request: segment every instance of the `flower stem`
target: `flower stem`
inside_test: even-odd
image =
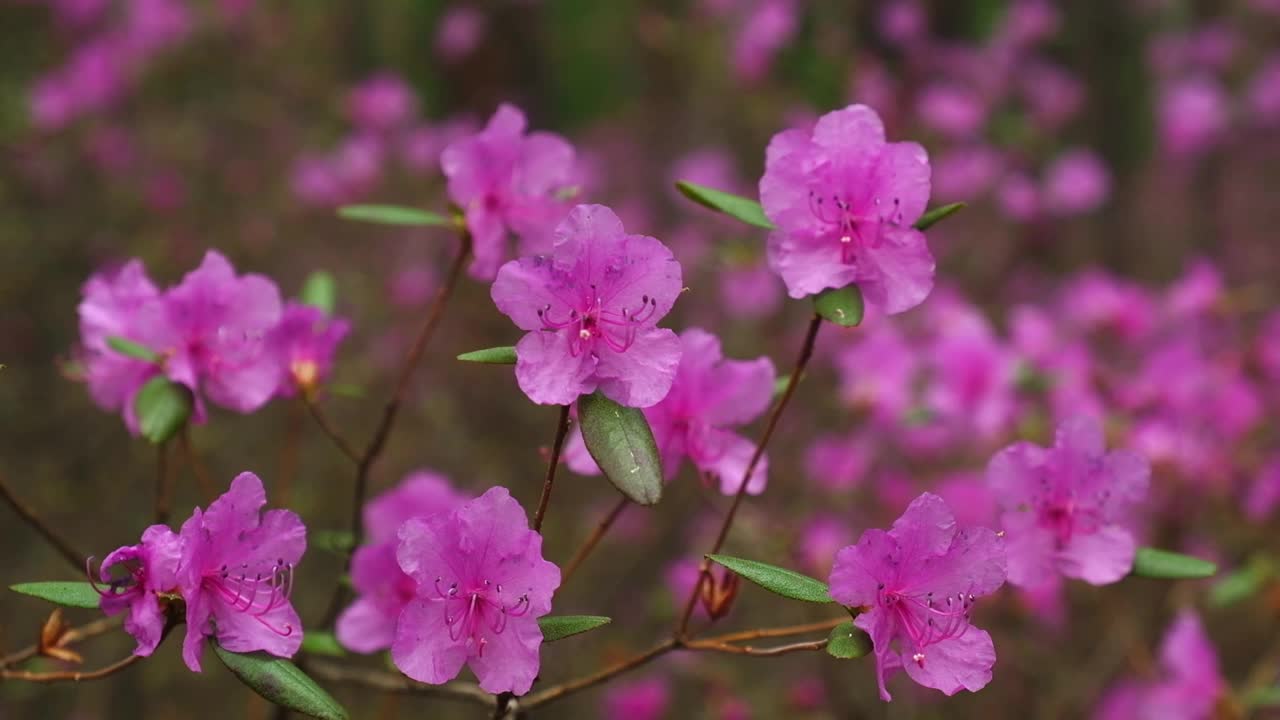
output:
[[[86,672],[77,671],[49,672],[45,673],[16,670],[0,670],[0,679],[44,683],[69,681],[76,682],[100,679],[117,673],[140,661],[144,657],[131,654],[123,659],[97,670]]]
[[[304,391],[299,394],[301,401],[324,434],[330,439],[338,450],[354,464],[359,466],[361,462],[361,456],[347,440],[338,433],[328,420],[309,392]]]
[[[657,658],[681,646],[681,641],[671,638],[637,655],[614,664],[597,672],[579,679],[549,688],[525,697],[521,704],[524,709],[530,709],[604,682],[614,677],[644,665]]]
[[[757,648],[749,646],[742,646],[705,640],[689,641],[685,646],[688,650],[717,652],[760,657],[768,657],[782,655],[800,651],[811,651],[824,649],[828,643],[827,638],[765,648]]]
[[[154,503],[154,516],[156,524],[164,524],[168,522],[170,511],[172,489],[168,463],[168,442],[158,444],[157,451],[157,470]]]
[[[771,412],[764,431],[748,464],[736,493],[709,554],[716,554],[725,543],[745,494],[749,479],[760,461],[785,409],[794,393],[800,378],[812,356],[818,332],[823,322],[822,318],[815,313],[811,320],[797,360],[790,376],[785,390]],[[677,638],[686,638],[690,620],[704,584],[710,577],[710,560],[704,557],[700,563],[699,576],[686,603],[676,631]]]
[[[100,618],[80,627],[70,629],[65,632],[59,647],[65,647],[91,637],[97,636],[121,626],[122,616]],[[41,654],[40,645],[34,644],[5,656],[0,657],[0,669],[8,668],[28,660]]]
[[[844,622],[848,621],[848,617],[839,617],[826,620],[804,624],[772,628],[761,628],[750,630],[734,632],[707,638],[707,642],[730,643],[758,639],[784,637],[822,631],[828,631]]]
[[[569,426],[570,405],[561,405],[559,411],[556,431],[552,446],[543,487],[531,528],[536,532],[540,531],[549,503],[562,450]]]
[[[85,566],[85,556],[74,549],[71,544],[56,531],[37,516],[33,510],[17,498],[9,487],[4,476],[0,474],[0,495],[19,517],[43,536],[48,543],[73,566],[78,574],[83,574]]]
[[[562,572],[561,588],[567,584],[570,578],[582,564],[625,509],[630,504],[630,500],[624,496],[620,498],[616,505],[609,512],[597,525],[593,531],[566,564]]]
[[[195,477],[201,496],[206,503],[211,502],[217,495],[214,484],[205,467],[198,457],[191,440],[190,431],[190,424],[185,424],[179,435],[180,448],[186,461]]]

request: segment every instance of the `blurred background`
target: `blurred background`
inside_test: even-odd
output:
[[[353,321],[323,406],[342,433],[363,445],[456,242],[447,229],[395,229],[337,219],[339,205],[373,201],[447,210],[438,154],[450,141],[481,128],[500,101],[521,106],[534,128],[564,134],[579,152],[586,200],[612,205],[631,231],[658,236],[677,252],[688,288],[664,326],[705,328],[721,336],[728,357],[768,356],[788,370],[809,312],[763,264],[764,233],[716,217],[673,192],[681,178],[754,197],[769,137],[856,101],[878,109],[892,139],[918,139],[932,156],[934,205],[964,200],[970,207],[930,231],[939,287],[920,309],[845,332],[828,325],[815,363],[771,448],[770,488],[746,506],[727,550],[826,577],[835,550],[893,519],[924,488],[944,494],[965,522],[998,523],[980,474],[992,452],[1019,438],[1048,443],[1056,421],[1081,411],[1105,416],[1113,443],[1143,450],[1156,465],[1143,542],[1215,558],[1234,585],[1130,580],[1100,590],[1077,583],[1034,597],[1009,588],[977,608],[1000,656],[987,689],[949,699],[899,679],[891,706],[877,700],[872,663],[805,654],[775,659],[675,656],[551,707],[537,716],[644,718],[1089,718],[1116,682],[1162,678],[1159,643],[1176,610],[1197,608],[1217,653],[1224,685],[1212,711],[1225,719],[1266,713],[1253,697],[1277,683],[1280,586],[1272,586],[1280,465],[1274,425],[1280,364],[1276,232],[1280,222],[1280,3],[1273,0],[1020,0],[837,2],[789,0],[379,0],[0,0],[0,471],[18,493],[89,555],[134,542],[150,520],[155,450],[94,404],[66,366],[76,353],[79,288],[92,272],[138,256],[159,284],[174,284],[212,247],[294,295],[312,270],[337,276],[339,313]],[[508,368],[456,363],[457,352],[516,342],[520,333],[491,305],[487,285],[464,278],[372,482],[381,492],[415,468],[436,469],[471,494],[501,483],[529,509],[535,503],[557,410],[528,403]],[[686,467],[656,509],[630,509],[556,603],[556,612],[612,615],[610,628],[544,648],[541,684],[562,681],[649,645],[668,631],[697,558],[728,503]],[[316,531],[346,527],[353,473],[297,404],[280,399],[250,416],[216,410],[192,435],[200,460],[219,483],[252,469]],[[107,681],[77,685],[0,684],[0,718],[270,718],[273,711],[207,655],[203,676],[187,672],[173,638],[149,661]],[[615,501],[605,480],[564,473],[547,519],[547,557],[562,563]],[[0,512],[0,582],[71,578],[60,559],[6,509]],[[354,718],[473,717],[475,708],[335,686]],[[822,619],[825,615],[744,586],[722,630]],[[293,598],[304,618],[320,618],[343,560],[312,543]],[[0,594],[0,655],[33,642],[50,606],[10,593]],[[82,646],[90,668],[127,654],[133,641],[119,631]],[[177,519],[201,501],[189,464],[178,463]],[[75,625],[95,614],[68,610]]]

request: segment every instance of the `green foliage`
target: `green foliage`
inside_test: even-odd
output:
[[[290,661],[260,652],[248,653],[233,653],[213,643],[214,651],[226,667],[247,686],[272,703],[323,720],[348,720],[348,712],[322,688]]]
[[[337,288],[335,279],[329,272],[321,270],[313,272],[306,280],[299,297],[302,303],[320,309],[327,315],[331,315],[336,305]]]
[[[612,618],[601,616],[573,615],[571,616],[545,616],[538,619],[539,626],[542,631],[544,642],[551,642],[593,630],[610,623]]]
[[[1131,575],[1142,577],[1160,579],[1198,579],[1212,577],[1218,569],[1214,563],[1198,558],[1168,551],[1144,547],[1137,550]]]
[[[461,361],[488,364],[497,364],[512,365],[516,363],[517,357],[514,346],[500,346],[463,353],[456,357]]]
[[[53,582],[41,582],[21,583],[10,586],[10,590],[68,607],[95,609],[99,608],[101,597],[89,582],[51,581]]]
[[[193,403],[192,395],[187,388],[172,382],[163,376],[156,376],[147,382],[138,393],[135,399],[135,410],[137,414],[141,434],[153,444],[161,444],[169,440],[185,425],[191,414]]]
[[[597,392],[578,399],[578,413],[582,435],[588,451],[611,483],[630,500],[641,505],[654,505],[660,500],[664,481],[660,458],[650,426],[641,410],[622,406]]]
[[[872,651],[873,644],[868,634],[850,622],[844,622],[832,629],[826,648],[827,653],[833,657],[840,659],[854,659],[863,657]]]
[[[790,599],[816,603],[832,603],[828,586],[821,581],[791,570],[756,561],[723,555],[706,555],[709,559],[731,570],[746,579],[774,593]]]
[[[864,315],[864,305],[862,293],[856,285],[850,285],[843,288],[825,290],[813,296],[814,311],[824,319],[842,327],[857,327],[861,322]]]
[[[349,220],[384,224],[410,226],[448,226],[452,224],[449,218],[440,214],[419,209],[400,206],[367,204],[365,205],[348,205],[338,209],[339,217]]]

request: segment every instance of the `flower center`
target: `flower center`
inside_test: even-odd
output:
[[[280,558],[265,573],[259,572],[250,576],[249,563],[244,563],[237,569],[224,565],[216,571],[206,571],[203,577],[203,587],[235,611],[250,615],[257,622],[281,637],[292,635],[293,627],[287,624],[277,627],[263,617],[276,609],[288,604],[293,588],[293,565]]]
[[[596,340],[600,340],[617,353],[624,352],[633,344],[640,326],[656,315],[656,300],[646,295],[642,296],[640,308],[605,309],[603,299],[593,284],[588,295],[577,302],[575,306],[571,305],[567,316],[557,318],[550,303],[536,311],[546,331],[568,330],[571,334],[570,341],[571,356],[576,357],[593,349]]]
[[[830,227],[829,233],[836,239],[840,247],[842,264],[852,264],[856,262],[858,251],[865,247],[878,247],[881,240],[881,227],[885,224],[900,225],[902,218],[899,198],[894,198],[892,202],[893,208],[887,215],[881,211],[882,201],[879,196],[872,198],[871,208],[856,209],[850,199],[837,193],[826,195],[810,190],[809,195],[809,208],[814,217]]]
[[[969,617],[975,598],[972,594],[960,593],[938,598],[931,592],[920,595],[913,595],[903,591],[886,590],[882,583],[878,588],[878,605],[886,611],[892,613],[902,634],[910,645],[912,661],[923,669],[926,659],[928,646],[945,640],[962,636],[970,626]]]
[[[519,617],[528,613],[530,604],[527,592],[512,600],[509,594],[505,593],[502,585],[485,580],[468,590],[463,590],[456,581],[444,588],[442,576],[435,579],[435,588],[439,601],[446,603],[445,622],[451,640],[455,642],[465,640],[467,645],[475,644],[478,655],[482,657],[488,641],[481,631],[486,627],[496,635],[504,632],[508,617]]]

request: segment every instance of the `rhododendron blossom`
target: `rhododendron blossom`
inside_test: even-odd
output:
[[[455,678],[465,663],[471,667],[482,688],[492,693],[511,692],[520,696],[528,691],[538,673],[542,633],[536,619],[550,612],[552,595],[560,583],[560,569],[542,558],[542,536],[529,528],[525,512],[504,487],[496,487],[451,512],[410,519],[399,529],[398,564],[416,583],[416,597],[405,606],[398,622],[391,651],[396,666],[411,678],[436,685]]]
[[[761,201],[766,215],[779,228],[770,235],[768,249],[770,266],[781,275],[792,297],[799,298],[828,289],[857,284],[868,301],[889,314],[905,311],[921,303],[933,287],[934,263],[923,234],[911,226],[924,213],[930,192],[930,166],[925,149],[913,142],[886,143],[882,122],[874,110],[864,105],[853,105],[820,117],[811,135],[795,129],[776,134],[768,146],[765,173],[760,182]]]
[[[680,340],[672,331],[655,326],[670,310],[681,289],[681,268],[669,249],[653,237],[627,234],[611,209],[598,205],[576,206],[556,231],[556,241],[549,253],[511,261],[502,267],[490,291],[496,306],[527,333],[517,344],[516,378],[521,389],[535,403],[564,405],[597,390],[621,404],[634,407],[650,407],[666,396],[674,380],[681,355]]]
[[[181,528],[182,554],[177,581],[186,606],[186,633],[182,657],[191,670],[201,672],[201,657],[206,637],[214,637],[220,646],[233,652],[265,651],[279,657],[292,657],[301,645],[303,633],[299,618],[291,603],[294,569],[306,549],[306,529],[297,514],[288,510],[260,511],[267,503],[261,479],[248,471],[235,477],[228,491],[203,510],[198,507]]]
[[[526,120],[521,110],[503,103],[480,133],[454,141],[441,154],[441,168],[448,181],[448,197],[464,211],[474,257],[468,272],[477,279],[491,279],[505,258],[508,232],[519,236],[522,256],[550,250],[552,231],[568,209],[565,197],[576,193],[577,180],[574,149],[566,140],[555,134],[540,132],[525,134]]]
[[[1006,561],[1003,543],[994,531],[982,527],[958,528],[952,512],[940,497],[926,492],[913,501],[888,532],[876,529],[865,531],[856,545],[844,548],[837,554],[830,578],[831,597],[847,607],[863,607],[854,624],[868,633],[873,641],[881,699],[892,700],[885,683],[894,670],[901,668],[917,683],[951,695],[962,689],[978,691],[990,681],[996,656],[990,634],[969,624],[974,601],[996,591],[1006,580]]]
[[[752,421],[767,409],[773,395],[775,372],[772,362],[766,356],[749,361],[724,360],[718,337],[698,328],[691,328],[680,335],[682,354],[674,383],[665,398],[644,410],[662,458],[662,467],[668,480],[676,476],[686,455],[698,470],[718,479],[721,491],[726,494],[736,494],[756,447],[755,443],[725,428]],[[569,442],[574,446],[565,457],[575,472],[595,475],[601,472],[583,446],[580,431]],[[763,491],[767,478],[767,457],[762,457],[747,483],[747,493],[757,494]]]
[[[1216,649],[1206,635],[1199,618],[1192,610],[1183,610],[1176,618],[1164,637],[1159,650],[1158,677],[1153,681],[1125,681],[1108,691],[1093,717],[1097,720],[1199,720],[1212,717],[1219,701],[1229,689],[1221,673]]]
[[[292,396],[300,390],[307,392],[312,390],[329,375],[337,347],[350,330],[350,323],[344,319],[328,317],[320,308],[289,302],[285,307],[281,320],[268,336],[267,341],[271,351],[277,355],[276,361],[283,370],[277,392],[284,397]]]
[[[1028,442],[1013,444],[993,457],[987,468],[987,479],[1003,509],[1003,525],[1007,536],[1009,580],[1016,585],[1032,587],[1052,582],[1058,574],[1099,585],[1111,583],[1123,578],[1132,567],[1137,544],[1129,524],[1133,512],[1146,496],[1150,472],[1146,458],[1125,449],[1107,452],[1101,426],[1092,418],[1080,417],[1065,421],[1057,431],[1055,446],[1047,449]]]
[[[396,487],[369,501],[363,510],[367,543],[356,549],[351,560],[351,579],[358,598],[336,619],[336,637],[343,646],[356,652],[371,653],[391,647],[400,613],[416,594],[416,582],[401,570],[396,558],[399,528],[410,519],[451,512],[468,499],[453,488],[445,478],[432,472],[419,471],[410,474]]]
[[[172,592],[178,584],[177,570],[182,556],[182,543],[180,538],[165,525],[153,525],[143,532],[140,544],[121,547],[107,556],[100,566],[98,578],[106,587],[95,587],[101,596],[100,607],[109,617],[128,612],[124,622],[124,629],[137,640],[135,655],[148,656],[154,651],[163,636],[165,617],[158,594]],[[113,577],[113,567],[121,567],[126,571],[123,576]]]

